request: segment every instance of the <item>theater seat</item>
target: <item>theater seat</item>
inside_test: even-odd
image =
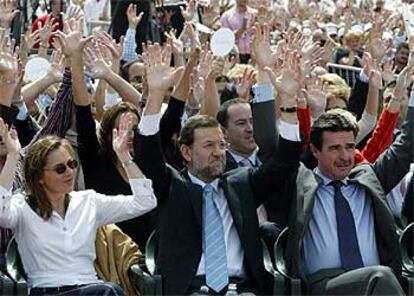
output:
[[[284,279],[285,295],[303,295],[302,291],[303,289],[302,284],[302,280],[299,278],[295,278],[291,275],[286,267],[284,255],[285,253],[288,234],[288,228],[285,228],[278,237],[274,246],[275,267],[278,273],[282,275]]]
[[[4,295],[28,295],[28,291],[26,281],[26,275],[24,271],[18,251],[17,244],[14,238],[12,238],[9,243],[7,249],[5,256],[7,273],[8,278],[12,281],[13,285],[13,292],[8,294],[1,294]]]
[[[414,263],[413,259],[414,251],[413,246],[414,248],[414,223],[411,223],[404,229],[400,235],[399,240],[402,260],[403,270],[402,274],[403,278],[403,287],[407,295],[414,296]]]
[[[158,237],[155,231],[153,231],[148,239],[146,244],[144,258],[143,262],[139,264],[135,264],[130,267],[130,273],[129,275],[132,283],[140,293],[142,295],[162,295],[162,284],[161,275],[156,274],[156,258],[158,241]]]

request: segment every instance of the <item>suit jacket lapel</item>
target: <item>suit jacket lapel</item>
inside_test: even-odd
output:
[[[243,225],[243,221],[242,208],[240,203],[240,199],[238,197],[238,193],[234,191],[232,187],[228,185],[228,183],[226,179],[220,179],[219,184],[219,185],[223,190],[226,199],[235,225],[240,237],[241,237],[242,233]]]
[[[314,199],[320,182],[322,182],[322,180],[310,170],[306,169],[304,170],[300,170],[300,174],[298,176],[298,180],[301,182],[297,182],[298,186],[297,187],[297,197],[303,196],[303,205],[297,209],[300,211],[303,211],[303,220],[304,226],[303,231],[305,230],[308,223],[312,215]]]
[[[193,208],[198,223],[202,226],[202,190],[201,186],[192,183],[190,179],[186,170],[180,173],[184,180],[185,187],[187,191],[187,195],[189,198]]]

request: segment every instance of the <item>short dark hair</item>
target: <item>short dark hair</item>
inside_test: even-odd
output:
[[[237,98],[235,99],[231,99],[227,101],[226,101],[222,104],[221,105],[218,112],[216,116],[217,121],[219,122],[221,126],[226,127],[227,127],[228,121],[228,110],[230,106],[238,104],[243,104],[247,103]]]
[[[397,52],[398,52],[402,49],[406,49],[409,50],[409,44],[406,42],[402,42],[397,46],[396,51]]]
[[[310,139],[310,143],[319,150],[321,150],[323,145],[323,132],[327,131],[332,132],[342,132],[351,131],[356,136],[358,132],[358,128],[357,123],[352,114],[348,111],[340,109],[335,109],[328,112],[322,114],[313,124],[311,130]]]
[[[188,119],[188,120],[185,124],[181,130],[179,138],[179,145],[185,145],[189,147],[193,146],[194,140],[194,131],[199,128],[211,128],[220,127],[220,126],[217,120],[213,117],[212,117],[205,115],[197,115]]]

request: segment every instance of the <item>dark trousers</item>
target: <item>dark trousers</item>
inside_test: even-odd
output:
[[[397,279],[391,269],[385,266],[369,266],[346,272],[335,277],[323,279],[310,285],[310,294],[313,295],[405,295]]]
[[[96,283],[84,285],[76,286],[67,286],[51,288],[32,288],[30,292],[30,296],[50,295],[63,296],[123,296],[124,292],[120,286],[114,283],[110,282],[103,283]]]

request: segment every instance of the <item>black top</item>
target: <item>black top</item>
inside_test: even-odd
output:
[[[85,182],[85,188],[94,190],[99,193],[110,195],[115,195],[119,194],[128,195],[132,194],[129,183],[124,180],[114,164],[110,160],[106,155],[99,153],[100,147],[97,136],[95,123],[92,115],[90,105],[86,106],[76,106],[77,117],[78,147],[78,151],[83,170]],[[116,224],[121,228],[121,230],[128,235],[143,249],[148,238],[156,225],[156,209],[144,215],[125,221]],[[163,117],[167,117],[165,121],[170,122],[175,120],[179,120],[183,110],[184,103],[175,99],[171,99],[167,110]],[[172,125],[161,124],[160,128],[166,131],[164,134],[167,137],[171,135],[169,131]],[[163,140],[167,143],[167,138]]]

